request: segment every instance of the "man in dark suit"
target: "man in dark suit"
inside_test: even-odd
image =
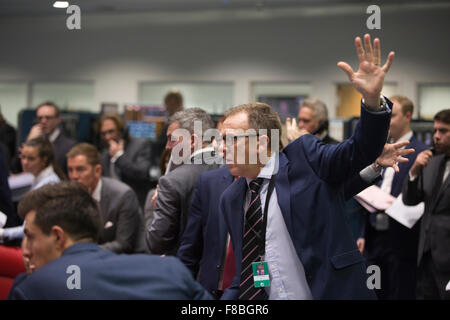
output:
[[[96,203],[85,189],[72,181],[58,184],[45,186],[26,195],[21,201],[19,207],[20,214],[26,221],[25,230],[24,255],[33,271],[30,275],[23,274],[17,278],[9,295],[9,299],[53,300],[90,299],[210,299],[209,294],[192,277],[190,273],[177,259],[145,255],[120,255],[100,249],[95,243],[101,229],[101,220]]]
[[[59,166],[66,175],[67,173],[66,153],[77,143],[74,140],[66,136],[60,129],[61,119],[59,108],[52,102],[44,102],[37,107],[36,114],[38,123],[32,127],[26,140],[30,140],[44,134],[48,137],[53,146],[56,160]]]
[[[135,194],[131,188],[122,182],[106,177],[101,177],[102,167],[100,164],[100,156],[98,150],[93,146],[86,143],[82,143],[73,147],[69,152],[67,156],[69,175],[70,180],[77,182],[84,186],[89,192],[99,205],[102,221],[102,226],[99,241],[100,246],[104,249],[119,253],[145,252],[144,231],[142,212]]]
[[[408,205],[415,205],[422,201],[425,201],[425,211],[421,221],[418,256],[417,299],[450,299],[450,180],[450,108],[437,113],[434,118],[434,145],[438,155],[434,156],[430,150],[425,150],[419,154],[409,172],[409,176],[405,183],[403,191],[403,202]]]
[[[234,182],[234,177],[230,174],[228,166],[219,169],[206,172],[200,175],[196,184],[188,217],[186,228],[181,240],[180,246],[177,255],[180,259],[191,271],[200,283],[216,298],[220,298],[223,291],[231,284],[227,278],[229,273],[234,277],[234,264],[229,270],[224,270],[226,258],[233,254],[229,252],[231,245],[228,240],[228,234],[223,216],[219,214],[219,203],[220,197],[226,188]]]
[[[210,116],[203,110],[199,108],[191,108],[175,113],[169,120],[169,125],[167,131],[167,141],[166,148],[172,150],[172,160],[174,164],[179,166],[159,179],[156,200],[156,205],[153,211],[145,210],[151,214],[145,216],[146,224],[146,240],[151,253],[160,254],[175,255],[178,249],[181,237],[185,229],[190,204],[196,181],[201,173],[218,168],[222,162],[221,158],[217,156],[212,144],[211,137],[207,139],[205,133],[214,127]],[[201,129],[197,131],[197,127],[201,122]]]
[[[416,275],[416,265],[420,225],[418,222],[411,230],[382,212],[374,214],[366,212],[365,241],[365,252],[369,265],[376,265],[380,267],[381,273],[381,288],[376,291],[378,298],[393,300],[415,299]],[[413,111],[413,103],[408,98],[401,96],[394,96],[389,98],[393,103],[390,127],[390,140],[394,143],[404,141],[410,141],[408,147],[415,149],[414,153],[407,156],[409,162],[399,164],[399,172],[395,172],[392,168],[384,169],[383,178],[378,184],[383,191],[395,197],[400,195],[404,181],[417,156],[417,154],[426,149],[425,145],[418,140],[411,130],[411,122]]]
[[[275,142],[279,139],[281,126],[278,115],[268,105],[257,103],[235,107],[228,111],[223,126],[227,142],[225,155],[231,174],[241,177],[224,191],[219,206],[230,234],[236,258],[236,275],[230,288],[224,293],[223,298],[245,300],[262,299],[372,299],[376,295],[368,288],[366,269],[362,256],[353,240],[343,212],[344,194],[342,187],[346,179],[355,175],[379,156],[386,141],[390,117],[390,102],[379,98],[385,74],[393,61],[394,53],[390,53],[384,66],[380,68],[380,53],[379,40],[375,38],[373,51],[369,34],[364,36],[365,50],[359,37],[355,41],[360,67],[356,74],[348,64],[341,62],[337,65],[344,70],[353,84],[363,95],[361,117],[354,135],[339,145],[322,144],[315,136],[307,134],[291,143],[280,154]],[[252,278],[252,270],[257,263],[265,263],[268,268],[270,283],[268,287]],[[245,162],[239,161],[239,150],[245,150]],[[256,158],[256,162],[249,161]]]
[[[103,176],[110,177],[123,182],[130,186],[136,194],[142,208],[144,207],[147,194],[150,189],[155,186],[156,182],[151,179],[150,172],[152,161],[152,156],[151,144],[148,139],[136,138],[130,136],[127,131],[123,120],[118,114],[108,113],[102,115],[100,119],[100,132],[103,143],[107,146],[101,155],[101,163],[103,170],[102,172]]]

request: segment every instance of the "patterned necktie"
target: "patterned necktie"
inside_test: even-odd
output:
[[[245,214],[245,221],[242,248],[241,277],[239,300],[267,300],[268,296],[263,288],[256,288],[254,285],[252,263],[259,261],[259,240],[262,235],[262,227],[263,223],[261,203],[259,191],[263,183],[264,179],[261,177],[251,181],[249,186],[251,194],[251,198],[250,205]]]

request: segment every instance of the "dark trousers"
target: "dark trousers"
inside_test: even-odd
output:
[[[437,270],[432,257],[431,251],[424,254],[421,260],[418,270],[417,295],[417,299],[422,300],[450,300],[450,291],[445,291],[445,289],[450,280],[450,269],[446,272],[441,272]]]
[[[368,259],[367,265],[378,265],[381,273],[381,289],[375,289],[375,292],[379,300],[414,300],[416,297],[416,270],[417,272],[416,262],[412,260],[408,260],[391,251],[389,251]]]

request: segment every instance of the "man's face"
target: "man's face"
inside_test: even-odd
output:
[[[44,266],[51,261],[61,256],[61,252],[59,251],[57,246],[56,237],[51,231],[49,235],[44,234],[40,228],[36,225],[34,223],[36,212],[31,210],[25,217],[25,227],[24,231],[25,235],[23,247],[23,253],[24,257],[29,259],[29,264],[33,267],[33,271],[38,269]]]
[[[402,107],[398,101],[392,99],[393,105],[390,126],[390,135],[395,142],[402,137],[406,132],[409,128],[411,119],[411,113],[403,114]]]
[[[224,140],[222,144],[223,151],[226,164],[230,169],[230,173],[235,176],[241,176],[253,178],[251,175],[257,170],[259,171],[259,166],[255,164],[249,164],[249,159],[256,159],[258,150],[257,151],[257,146],[250,146],[250,137],[241,136],[249,129],[248,116],[245,112],[240,112],[226,118],[223,124],[222,133]],[[252,143],[254,143],[256,139],[251,139]]]
[[[101,165],[97,165],[94,167],[88,163],[86,155],[78,155],[67,159],[68,168],[68,172],[70,180],[76,182],[80,184],[86,188],[91,195],[96,187],[101,176]]]
[[[41,125],[43,133],[47,135],[51,134],[59,125],[61,121],[61,120],[60,116],[56,116],[56,111],[54,107],[45,105],[40,107],[37,111],[37,119],[39,124]]]
[[[182,141],[182,138],[181,137],[177,140],[176,141],[172,141],[172,135],[173,135],[175,130],[179,129],[179,123],[177,122],[173,122],[168,126],[166,134],[167,138],[167,142],[165,147],[166,149],[171,150],[178,144]]]
[[[110,140],[114,140],[118,143],[120,136],[120,132],[117,127],[114,121],[109,119],[105,119],[101,125],[100,131],[103,141],[109,144]]]
[[[434,121],[434,142],[437,153],[443,153],[449,155],[450,155],[450,125],[440,121]]]
[[[315,132],[318,128],[319,126],[319,122],[317,118],[315,117],[312,109],[307,107],[301,107],[298,114],[298,125],[300,129],[303,129],[311,133]]]

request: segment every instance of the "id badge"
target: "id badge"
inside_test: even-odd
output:
[[[261,287],[269,287],[270,285],[270,280],[267,262],[263,261],[259,262],[253,262],[252,265],[254,284],[254,286],[258,288]]]

